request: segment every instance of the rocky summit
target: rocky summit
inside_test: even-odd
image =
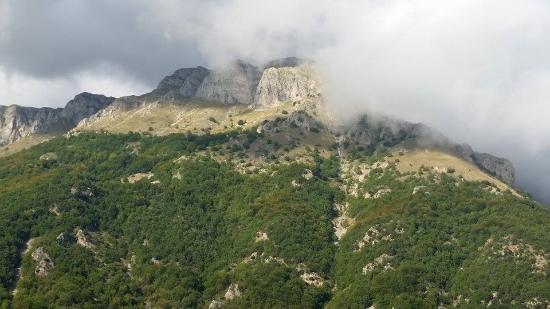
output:
[[[177,69],[146,94],[116,98],[82,93],[61,108],[1,107],[2,142],[0,164],[0,308],[101,308],[110,307],[171,308],[550,308],[550,210],[513,185],[515,172],[510,161],[454,142],[427,126],[368,112],[345,122],[333,119],[328,111],[321,78],[314,62],[291,57],[256,66],[239,60],[219,70],[202,67]],[[45,140],[18,146],[37,135],[49,135]]]
[[[311,62],[293,57],[271,61],[261,69],[240,60],[234,62],[225,68],[218,70],[212,70],[202,67],[180,69],[163,79],[155,90],[138,98],[144,101],[151,101],[158,100],[162,101],[194,98],[201,99],[206,102],[212,102],[227,105],[240,104],[258,106],[263,106],[290,101],[294,102],[302,100],[307,97],[318,96],[321,91],[321,86],[313,69]]]

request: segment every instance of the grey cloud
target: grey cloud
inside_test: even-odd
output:
[[[30,0],[2,0],[9,8],[9,28],[4,42],[0,47],[0,64],[9,72],[17,72],[41,78],[53,78],[64,77],[85,70],[108,64],[135,76],[152,85],[168,72],[179,66],[193,65],[202,60],[194,47],[194,42],[177,40],[167,40],[161,29],[150,27],[146,15],[137,1],[79,0],[56,0],[52,1]]]

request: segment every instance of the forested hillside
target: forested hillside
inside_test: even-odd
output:
[[[60,137],[0,160],[0,307],[31,308],[51,307],[246,308],[376,308],[433,308],[437,306],[475,308],[482,306],[543,308],[550,305],[550,283],[548,259],[550,251],[550,210],[528,198],[487,181],[472,181],[451,167],[437,169],[424,166],[414,171],[403,171],[398,164],[407,157],[407,152],[350,150],[346,156],[339,156],[338,145],[327,145],[321,136],[307,146],[293,136],[293,143],[283,143],[268,134],[245,130],[211,135],[176,134],[160,137],[152,135],[83,133],[68,138]],[[317,128],[304,136],[322,135]]]

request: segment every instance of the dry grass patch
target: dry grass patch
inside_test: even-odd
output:
[[[137,107],[128,110],[114,107],[95,117],[91,117],[89,121],[82,122],[75,130],[80,131],[99,131],[104,130],[115,133],[138,132],[148,132],[158,135],[165,135],[173,133],[183,133],[188,132],[199,134],[206,132],[217,133],[239,128],[246,129],[259,125],[262,121],[284,116],[283,111],[291,112],[299,110],[313,110],[316,106],[314,102],[306,101],[297,103],[287,102],[275,105],[262,109],[252,109],[247,105],[238,104],[226,106],[196,99],[179,102],[159,102],[145,103]]]
[[[459,158],[439,151],[429,150],[418,150],[400,155],[396,152],[394,155],[394,161],[399,171],[403,173],[419,171],[422,167],[427,168],[431,171],[438,173],[446,173],[451,176],[460,177],[467,181],[487,181],[502,191],[510,190],[515,195],[519,197],[521,196],[509,186],[496,178],[487,174],[471,163]]]

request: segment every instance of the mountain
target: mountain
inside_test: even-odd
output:
[[[86,93],[81,93],[68,102],[64,108],[40,108],[24,107],[16,105],[7,106],[0,106],[0,146],[15,142],[25,137],[35,134],[48,134],[52,135],[64,133],[75,127],[81,120],[94,114],[107,106],[114,101],[114,98],[101,95]]]
[[[144,95],[118,98],[96,113],[81,120],[69,133],[0,159],[0,307],[17,307],[262,308],[461,308],[497,307],[544,308],[550,306],[550,210],[513,186],[514,169],[509,161],[454,143],[428,127],[378,115],[360,115],[348,124],[335,121],[325,109],[321,79],[315,75],[315,64],[294,57],[269,62],[260,69],[239,61],[220,72],[201,67],[178,70],[161,81],[156,89]]]
[[[225,69],[214,71],[201,67],[179,69],[171,75],[164,78],[153,92],[141,97],[147,100],[156,99],[168,100],[167,99],[197,98],[226,105],[239,104],[247,104],[255,106],[261,106],[290,101],[298,101],[308,96],[314,96],[320,93],[319,83],[311,72],[310,62],[293,57],[271,61],[261,70],[254,66],[239,60],[234,62]]]
[[[334,126],[323,106],[321,78],[317,74],[313,62],[292,57],[270,61],[259,71],[255,66],[239,61],[234,62],[225,70],[213,71],[203,67],[179,69],[169,76],[165,77],[153,91],[144,95],[119,98],[110,106],[83,121],[75,130],[105,130],[113,132],[151,131],[163,134],[182,132],[221,132],[231,129],[256,127],[263,121],[279,117],[283,111],[288,112],[304,111],[313,114],[323,122]],[[459,156],[509,184],[514,182],[514,168],[509,160],[473,151],[468,145],[456,145],[441,135],[421,124],[413,124],[385,117],[378,119],[365,115],[354,123],[332,129],[335,133],[343,133],[350,143],[382,146],[405,136],[409,141],[417,140],[427,145]]]

